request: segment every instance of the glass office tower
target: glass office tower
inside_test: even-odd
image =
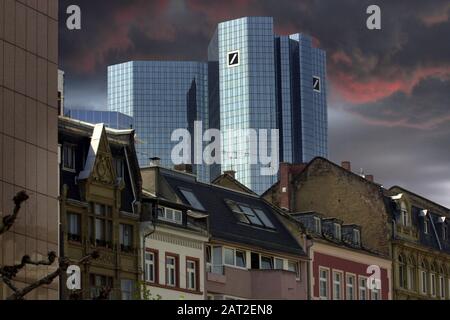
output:
[[[212,126],[219,124],[222,132],[232,129],[279,129],[280,144],[279,149],[280,161],[297,163],[309,161],[317,156],[327,157],[326,55],[324,51],[313,47],[311,38],[301,34],[286,36],[275,36],[273,29],[273,19],[268,17],[247,17],[220,23],[209,45],[208,54],[210,69],[217,68],[217,73],[209,69],[209,98],[210,122]],[[260,171],[261,165],[250,164],[249,141],[225,135],[222,146],[222,164],[220,168],[214,166],[211,171],[211,178],[227,170],[236,171],[236,178],[257,193],[262,193],[278,180],[278,176],[263,176]]]
[[[208,64],[199,62],[167,61],[133,61],[111,66],[108,69],[108,110],[123,113],[133,118],[138,141],[136,146],[141,167],[148,165],[150,158],[157,157],[161,159],[161,165],[170,168],[174,166],[171,157],[172,149],[180,142],[171,142],[171,136],[175,129],[187,129],[193,133],[194,121],[202,121],[204,131],[209,127],[208,110]],[[193,166],[193,170],[201,181],[209,181],[209,168],[203,165]]]
[[[65,116],[78,120],[90,123],[96,124],[103,123],[107,127],[114,129],[125,130],[129,129],[134,128],[133,122],[133,118],[129,116],[119,112],[102,111],[94,110],[69,109],[65,112]]]

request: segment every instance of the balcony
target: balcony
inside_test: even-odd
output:
[[[220,293],[220,294],[239,297],[247,299],[262,299],[286,300],[306,299],[306,287],[303,282],[297,281],[295,273],[283,270],[249,270],[236,268],[225,266],[213,266],[208,270],[207,277],[207,288],[208,292]]]

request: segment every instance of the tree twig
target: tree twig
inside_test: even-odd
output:
[[[8,231],[13,225],[16,219],[21,208],[22,203],[28,200],[29,198],[25,191],[21,191],[15,196],[13,200],[15,205],[12,215],[9,215],[2,218],[4,219],[0,219],[0,235]]]

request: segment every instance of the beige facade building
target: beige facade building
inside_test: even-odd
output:
[[[57,203],[58,187],[57,173],[58,169],[57,126],[58,4],[58,0],[1,0],[0,5],[0,216],[10,215],[13,205],[12,198],[18,191],[25,190],[30,197],[12,229],[0,237],[0,266],[19,263],[26,253],[34,259],[46,258],[48,251],[58,252],[58,207]],[[48,273],[50,268],[42,267],[28,267],[18,275],[16,285],[20,287],[32,282]],[[58,281],[51,285],[40,288],[29,294],[28,299],[58,299]],[[0,298],[5,298],[10,292],[0,284]]]

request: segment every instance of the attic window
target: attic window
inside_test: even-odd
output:
[[[427,218],[427,216],[425,216],[424,219],[424,233],[427,234],[429,233],[429,226]]]
[[[192,207],[198,210],[205,211],[204,207],[203,206],[192,191],[185,189],[179,188],[180,191],[188,202]]]
[[[341,240],[341,225],[337,223],[335,223],[334,226],[334,234],[336,239]]]
[[[321,232],[321,219],[318,217],[314,217],[314,231],[315,233],[320,234]]]
[[[63,170],[68,171],[74,172],[75,170],[75,162],[76,146],[71,144],[64,144],[63,147],[63,152],[62,156],[63,164]]]
[[[275,229],[275,227],[271,221],[267,216],[262,210],[257,208],[253,208],[247,205],[242,204],[238,204],[235,202],[230,200],[226,200],[226,202],[229,207],[233,212],[238,220],[243,223],[271,229]]]
[[[359,246],[361,242],[361,240],[360,231],[358,229],[354,229],[353,232],[353,240],[354,244]]]

